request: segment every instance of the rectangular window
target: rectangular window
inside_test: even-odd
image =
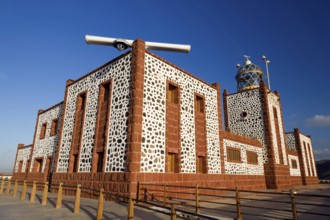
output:
[[[246,151],[247,157],[247,163],[250,164],[258,164],[258,154],[256,152],[250,151]]]
[[[41,172],[42,170],[43,159],[35,159],[34,168],[34,172]]]
[[[23,161],[19,161],[18,172],[22,172]]]
[[[30,164],[30,160],[31,159],[27,160],[25,170],[26,174],[28,172]]]
[[[47,125],[47,123],[43,123],[45,124],[42,124],[40,135],[40,139],[44,139],[45,137]]]
[[[100,85],[98,101],[98,105],[97,120],[95,136],[95,142],[94,146],[92,167],[91,171],[94,172],[102,172],[103,168],[103,157],[104,153],[103,153],[107,143],[108,137],[108,131],[110,116],[111,94],[111,80]]]
[[[100,153],[97,153],[98,162],[97,163],[97,172],[102,172],[103,170],[102,171],[103,167],[103,161],[104,153],[102,152],[98,152]]]
[[[206,173],[206,160],[204,156],[198,156],[197,159],[197,173]]]
[[[78,172],[78,154],[74,154],[73,157],[73,172]]]
[[[177,172],[177,154],[175,153],[168,153],[167,158],[167,172]]]
[[[70,159],[73,163],[70,162],[68,171],[71,172],[78,172],[78,156],[80,153],[80,151],[82,139],[84,124],[85,106],[86,108],[87,93],[85,92],[78,95],[77,100],[76,113],[74,125],[73,136]]]
[[[56,135],[58,124],[58,119],[55,119],[52,121],[51,130],[50,136],[52,136]]]
[[[204,98],[200,96],[196,95],[195,99],[196,105],[195,103],[196,109],[196,111],[202,113],[204,113]]]
[[[292,169],[297,169],[298,168],[297,165],[297,161],[293,159],[291,159],[291,163]]]
[[[179,101],[178,96],[179,96],[178,87],[171,84],[168,84],[167,99],[167,100],[171,102],[171,103],[178,104],[178,99]]]
[[[282,145],[280,137],[279,122],[279,120],[277,110],[274,106],[273,108],[273,113],[275,126],[276,134],[275,132],[278,147],[280,164],[284,164],[284,161],[282,149]]]
[[[227,161],[232,162],[241,162],[241,158],[240,149],[235,148],[227,147]]]

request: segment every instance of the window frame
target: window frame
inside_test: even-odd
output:
[[[238,148],[228,146],[226,147],[227,151],[226,149],[227,162],[238,163],[242,163],[242,159],[241,150],[242,149]],[[239,160],[234,159],[236,158],[231,158],[230,156],[230,154],[231,156],[230,151],[235,151],[239,153]]]

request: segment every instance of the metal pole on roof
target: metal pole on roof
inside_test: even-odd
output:
[[[270,85],[270,81],[269,74],[268,65],[270,64],[270,60],[267,59],[265,55],[262,56],[262,60],[264,60],[265,61],[266,69],[267,78],[268,82],[268,86],[269,90],[271,90]]]

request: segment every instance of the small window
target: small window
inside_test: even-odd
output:
[[[258,154],[256,152],[250,151],[245,152],[247,153],[247,163],[250,164],[258,164]]]
[[[25,172],[29,172],[28,171],[30,164],[30,160],[31,159],[27,160],[25,170]]]
[[[103,84],[101,89],[104,91],[104,95],[103,100],[105,102],[109,100],[111,89],[110,82],[106,82],[108,83]]]
[[[73,162],[73,172],[78,172],[78,154],[74,154],[73,157],[74,161]]]
[[[241,158],[240,149],[235,148],[227,147],[227,161],[232,162],[241,162]]]
[[[204,113],[204,98],[200,96],[197,96],[196,94],[196,99],[195,97],[196,103],[196,111],[202,113]]]
[[[19,161],[18,172],[22,172],[23,161]]]
[[[47,123],[43,123],[45,124],[42,124],[40,135],[40,139],[44,139],[45,137],[47,125]]]
[[[98,156],[97,160],[98,158],[97,162],[98,160],[97,165],[97,172],[102,172],[103,170],[102,171],[103,167],[103,159],[104,153],[103,152],[99,152],[98,154],[97,152],[97,158]]]
[[[278,117],[277,110],[274,106],[273,108],[274,118],[277,119]]]
[[[42,167],[43,161],[42,159],[36,159],[35,161],[34,168],[35,166],[35,170],[33,171],[37,172],[41,172],[42,171]]]
[[[167,172],[177,172],[177,154],[175,153],[168,153],[167,158]]]
[[[178,104],[178,87],[171,84],[168,84],[167,100],[171,102],[171,103]]]
[[[244,118],[248,117],[247,116],[247,111],[246,113],[245,111],[241,113],[241,117]]]
[[[58,119],[55,119],[52,121],[51,130],[50,136],[52,136],[56,135],[57,131],[58,123]]]
[[[292,169],[297,169],[298,168],[297,165],[297,161],[293,159],[291,159],[291,163]]]
[[[197,159],[197,173],[206,173],[206,161],[204,156],[198,156]]]

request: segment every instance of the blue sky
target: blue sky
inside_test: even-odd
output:
[[[78,0],[34,1],[0,0],[0,171],[12,170],[18,143],[32,144],[38,109],[45,109],[63,100],[66,79],[76,79],[122,53],[111,47],[87,45],[84,40],[85,34],[132,39],[140,38],[146,41],[191,44],[192,48],[190,54],[154,51],[153,52],[210,83],[219,82],[222,89],[226,89],[231,93],[236,91],[235,82],[236,64],[244,61],[243,54],[251,55],[251,61],[266,69],[260,56],[265,55],[272,61],[269,67],[272,90],[278,90],[281,96],[285,131],[291,131],[297,126],[303,133],[312,135],[316,159],[330,159],[330,75],[329,71],[330,31],[330,1],[323,0],[313,1],[277,0],[270,1],[258,0],[240,1],[230,0],[226,1],[220,0],[197,1],[179,0],[154,1],[150,0],[103,1],[99,0],[91,1]]]

